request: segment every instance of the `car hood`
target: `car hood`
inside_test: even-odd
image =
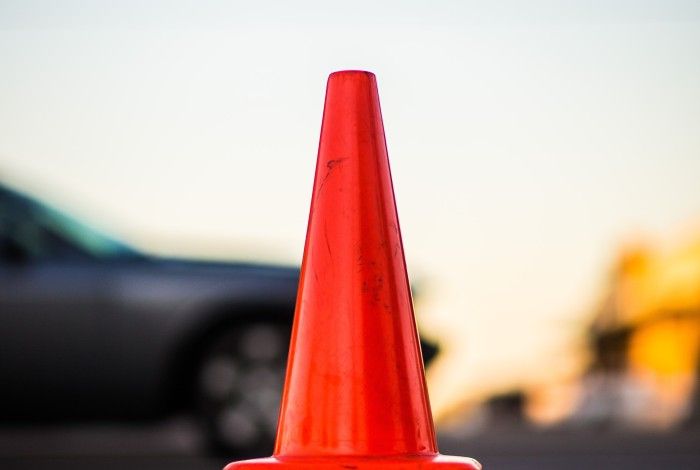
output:
[[[147,263],[152,269],[156,269],[162,272],[175,275],[182,274],[207,276],[241,277],[285,279],[294,280],[298,279],[300,271],[298,267],[286,265],[242,262],[212,261],[188,259],[160,258],[148,258]]]

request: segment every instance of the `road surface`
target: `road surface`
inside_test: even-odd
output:
[[[196,427],[184,420],[175,421],[147,427],[127,426],[100,426],[61,428],[0,428],[0,468],[4,470],[48,469],[53,470],[220,470],[229,458],[207,456]],[[700,470],[700,434],[698,430],[656,435],[614,433],[610,432],[542,433],[531,430],[519,430],[504,432],[492,432],[480,436],[464,438],[444,436],[439,440],[442,453],[474,457],[481,461],[486,470],[657,470],[661,468],[672,470]]]

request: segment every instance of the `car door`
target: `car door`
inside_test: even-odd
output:
[[[99,264],[43,225],[28,205],[20,201],[14,204],[6,199],[0,202],[0,384],[0,418],[21,420],[32,419],[73,418],[97,412],[95,375],[100,366],[100,344],[99,331],[100,313],[105,307],[105,272]]]

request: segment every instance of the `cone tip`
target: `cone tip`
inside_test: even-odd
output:
[[[376,78],[374,73],[368,71],[360,70],[342,70],[340,71],[336,71],[330,74],[328,80],[330,81],[334,79],[347,78],[367,78],[371,80]]]

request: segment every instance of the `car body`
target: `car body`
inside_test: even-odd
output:
[[[101,234],[44,203],[0,185],[0,382],[0,419],[4,422],[60,422],[96,419],[128,421],[157,418],[185,410],[201,418],[213,445],[242,454],[269,447],[274,433],[294,307],[299,272],[297,267],[165,259],[145,254]],[[424,349],[432,356],[434,348],[424,344]]]

